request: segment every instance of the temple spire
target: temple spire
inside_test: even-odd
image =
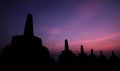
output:
[[[103,53],[101,49],[100,51],[100,55],[103,55]]]
[[[84,53],[83,45],[81,45],[81,53]]]
[[[34,35],[33,30],[33,21],[32,14],[28,14],[27,17],[27,18],[24,31],[24,36],[33,36]]]
[[[113,57],[115,54],[113,50],[112,53]]]
[[[68,41],[69,40],[65,39],[65,51],[68,51],[69,49]]]
[[[91,51],[91,55],[94,55],[94,52],[92,48]]]

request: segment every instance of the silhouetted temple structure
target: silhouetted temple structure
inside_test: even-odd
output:
[[[81,51],[80,49],[81,53],[80,52],[77,59],[77,63],[83,66],[85,65],[85,67],[88,63],[88,57],[84,50],[83,45],[81,45]]]
[[[65,50],[62,51],[59,57],[58,63],[63,65],[64,63],[64,65],[68,64],[66,65],[71,64],[69,65],[74,64],[75,64],[76,60],[76,55],[74,54],[73,53],[70,49],[69,51],[69,47],[67,39],[65,41]]]
[[[32,14],[28,14],[26,23],[25,25],[24,34],[22,35],[13,36],[11,44],[5,47],[2,52],[1,55],[1,60],[3,64],[12,64],[10,63],[15,64],[28,64],[33,65],[31,64],[36,64],[40,65],[41,64],[45,64],[49,63],[50,59],[50,54],[48,50],[45,46],[42,45],[42,40],[39,38],[35,36],[34,37],[33,26],[33,19]]]
[[[100,63],[102,66],[107,64],[107,59],[104,55],[102,51],[103,50],[100,50],[100,54],[98,58],[99,65]]]
[[[61,71],[67,70],[70,69],[68,70],[79,71],[120,71],[120,60],[118,56],[117,57],[113,51],[112,50],[112,54],[110,58],[108,60],[103,53],[103,52],[101,49],[99,56],[97,57],[94,52],[92,48],[91,50],[91,54],[89,56],[85,53],[83,45],[80,46],[80,52],[77,57],[69,48],[68,41],[69,40],[65,39],[65,44],[64,49],[59,56],[58,61],[58,62],[55,61],[53,57],[51,57],[49,52],[47,48],[44,45],[43,47],[42,41],[41,39],[35,36],[34,37],[33,26],[33,21],[32,14],[28,14],[25,26],[24,33],[25,34],[21,35],[13,36],[12,39],[11,43],[4,48],[0,56],[0,65],[5,67],[9,66],[15,68],[15,66],[24,66],[24,67],[28,66],[30,68],[34,66],[35,66],[39,69],[44,70],[48,68],[52,71],[55,70],[61,69]],[[54,69],[54,68],[58,68],[59,69]]]
[[[120,70],[120,66],[119,68],[120,64],[120,60],[115,54],[113,50],[112,53],[112,54],[108,61],[109,61],[109,67],[111,70],[115,70],[115,69],[117,70],[115,71]]]
[[[94,53],[93,49],[91,49],[91,54],[89,56],[89,60],[90,64],[94,64],[93,65],[97,63],[97,57]]]
[[[113,50],[112,53],[112,54],[110,58],[109,59],[109,63],[113,65],[118,64],[119,63],[119,59],[115,54]]]
[[[100,50],[100,53],[98,57],[98,62],[99,70],[103,71],[107,70],[108,66],[107,63],[107,59],[104,55],[102,50]]]
[[[91,49],[91,54],[89,56],[89,62],[91,70],[95,70],[96,71],[95,68],[97,68],[97,65],[98,61],[97,57],[94,53],[93,49]]]

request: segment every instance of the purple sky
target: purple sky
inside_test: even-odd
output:
[[[112,50],[119,51],[120,53],[120,0],[0,0],[0,47],[4,47],[5,45],[10,43],[13,35],[19,35],[23,34],[24,27],[26,19],[26,17],[28,13],[32,13],[33,14],[34,28],[35,35],[43,39],[43,44],[53,53],[60,53],[60,51],[64,49],[64,40],[68,38],[70,49],[72,50],[76,53],[78,53],[80,49],[80,45],[84,44],[85,50],[85,51],[89,53],[89,52],[92,47],[95,51],[102,50],[108,52]]]

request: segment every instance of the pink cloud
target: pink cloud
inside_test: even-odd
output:
[[[120,43],[119,45],[120,42],[118,41],[116,41],[116,39],[119,40],[116,38],[120,37],[120,33],[116,34],[115,34],[102,37],[91,40],[80,41],[76,41],[72,42],[72,40],[69,45],[70,45],[70,49],[74,50],[76,52],[80,52],[80,45],[84,45],[85,49],[85,51],[90,51],[91,47],[92,48],[96,51],[103,50],[109,50],[118,49],[116,48],[120,47]]]
[[[84,43],[89,43],[100,42],[101,41],[110,39],[115,38],[120,36],[120,33],[116,34],[110,35],[104,37],[96,38],[98,39],[89,40],[81,41]]]
[[[52,35],[57,35],[61,33],[61,29],[57,28],[50,28],[52,29],[48,30],[49,34]]]
[[[110,35],[98,38],[90,40],[85,40],[81,41],[71,42],[72,45],[77,45],[82,43],[83,44],[88,44],[89,43],[90,44],[103,41],[115,38],[120,36],[120,33],[115,34],[111,35]]]
[[[83,1],[83,3],[80,3],[76,9],[76,13],[77,11],[76,16],[80,18],[79,19],[83,22],[88,20],[100,12],[104,9],[104,4],[105,6],[106,2],[101,0],[102,1],[94,1],[96,0],[92,1],[86,0],[88,1]]]

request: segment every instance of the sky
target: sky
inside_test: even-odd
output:
[[[120,50],[120,0],[0,0],[0,47],[3,48],[7,45],[11,43],[12,36],[17,35],[22,35],[23,33],[27,15],[28,13],[32,13],[33,17],[34,29],[34,35],[42,39],[43,43],[43,45],[47,47],[51,53],[52,54],[56,55],[60,53],[64,48],[64,39],[68,39],[69,44],[69,48],[76,54],[80,52],[80,45],[84,45],[85,52],[89,53],[91,48],[93,48],[97,55],[99,51],[99,50],[103,50],[103,53],[110,54],[111,51],[115,51],[119,56]]]

